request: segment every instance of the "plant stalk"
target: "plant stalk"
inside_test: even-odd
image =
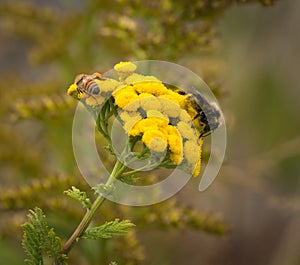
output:
[[[78,226],[71,236],[67,241],[62,248],[62,249],[61,253],[67,255],[72,248],[77,239],[81,237],[89,225],[92,220],[92,219],[99,208],[104,202],[106,199],[103,195],[99,195],[94,202],[91,207],[86,213]],[[126,167],[118,160],[117,161],[110,175],[110,176],[105,185],[109,185],[113,183],[117,177],[118,178],[121,175]]]

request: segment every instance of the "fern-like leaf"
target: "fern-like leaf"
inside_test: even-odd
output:
[[[59,237],[54,232],[53,228],[49,228],[47,223],[46,218],[41,209],[36,207],[34,210],[30,210],[28,217],[29,221],[23,224],[22,227],[24,232],[23,236],[22,245],[28,257],[25,262],[30,265],[44,265],[43,256],[46,255],[54,260],[56,265],[66,265],[65,261],[66,257],[60,253],[61,247],[61,241]]]
[[[107,222],[104,224],[100,226],[96,227],[88,228],[82,237],[82,238],[89,239],[93,239],[106,238],[104,239],[110,238],[113,236],[125,235],[128,231],[131,228],[135,226],[135,225],[128,220],[125,220],[119,221],[119,219],[115,219],[114,221]]]
[[[74,199],[78,201],[82,204],[84,208],[89,209],[90,209],[91,205],[91,201],[90,200],[87,196],[86,192],[81,191],[75,187],[73,186],[72,185],[72,189],[70,189],[64,192],[65,194]]]

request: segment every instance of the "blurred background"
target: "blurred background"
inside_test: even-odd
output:
[[[21,245],[22,232],[20,225],[25,222],[28,210],[38,206],[44,210],[51,224],[62,238],[66,239],[77,225],[83,213],[79,205],[62,195],[71,185],[90,190],[78,171],[73,155],[71,140],[72,117],[77,103],[64,94],[77,73],[105,72],[119,61],[153,59],[175,62],[190,69],[203,78],[218,98],[225,115],[228,133],[227,151],[224,164],[216,180],[205,192],[198,192],[199,179],[192,179],[186,187],[171,199],[155,206],[134,208],[118,206],[109,202],[105,204],[97,220],[101,222],[118,218],[130,219],[137,224],[135,232],[125,237],[110,240],[79,242],[70,255],[69,264],[108,264],[113,261],[123,264],[167,265],[171,264],[250,265],[300,265],[300,259],[300,125],[298,116],[300,96],[300,35],[300,2],[295,0],[275,1],[268,0],[258,1],[193,1],[167,0],[147,2],[138,0],[88,1],[45,1],[40,0],[0,2],[0,113],[1,117],[0,134],[0,264],[22,264],[25,257]]]

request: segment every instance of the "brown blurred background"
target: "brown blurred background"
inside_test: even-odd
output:
[[[1,93],[0,158],[0,264],[19,264],[23,262],[24,256],[20,243],[21,233],[19,226],[24,221],[28,209],[37,205],[45,208],[51,223],[65,239],[79,221],[81,213],[70,200],[60,201],[62,191],[72,185],[83,185],[72,154],[71,137],[72,114],[77,103],[65,96],[65,90],[78,72],[107,71],[117,62],[127,60],[155,59],[172,61],[191,69],[206,81],[218,97],[226,118],[228,134],[227,150],[225,162],[217,178],[209,189],[201,193],[197,190],[199,179],[193,179],[176,197],[177,201],[202,212],[211,212],[222,218],[230,228],[230,232],[221,237],[190,228],[182,229],[159,229],[154,225],[143,228],[143,223],[137,223],[137,237],[140,245],[144,245],[144,257],[137,261],[118,260],[120,264],[171,265],[175,264],[208,265],[300,265],[300,125],[299,121],[300,81],[300,33],[299,1],[292,0],[280,1],[226,1],[161,1],[150,3],[143,3],[139,1],[45,1],[38,0],[25,2],[3,1],[0,5],[0,89]],[[111,261],[94,253],[102,250],[98,246],[88,245],[70,259],[70,264],[107,264]],[[44,183],[42,188],[34,188],[33,183]],[[126,217],[129,210],[125,207],[121,212]],[[123,252],[139,251],[131,247]],[[108,213],[111,203],[103,210]],[[73,216],[77,221],[69,221]]]

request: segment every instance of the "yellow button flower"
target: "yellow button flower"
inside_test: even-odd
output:
[[[181,106],[182,108],[184,105],[186,100],[184,96],[177,93],[171,90],[168,90],[165,94],[160,97],[168,99],[171,101]]]
[[[140,134],[149,130],[159,129],[167,126],[169,122],[161,118],[155,117],[150,117],[148,118],[140,120],[138,123],[137,122],[130,132],[130,135],[135,136],[139,135]]]
[[[182,142],[182,138],[177,130],[177,129],[172,126],[169,125],[168,127],[168,131],[169,131],[167,139],[168,139],[168,143],[170,151],[171,151],[170,158],[173,163],[177,165],[181,163],[183,159],[183,152],[182,147],[183,143]]]
[[[162,112],[166,115],[172,118],[175,118],[179,116],[181,111],[181,110],[180,106],[176,103],[175,103],[169,99],[164,98],[161,96],[159,96],[158,99],[161,104]]]
[[[134,73],[130,75],[125,79],[125,83],[130,85],[141,82],[147,82],[151,81],[153,82],[157,82],[161,83],[162,82],[155,77],[153,76],[145,76],[140,74]]]
[[[158,112],[161,108],[161,104],[157,98],[156,96],[150,95],[151,96],[143,97],[138,97],[140,98],[139,103],[140,101],[140,106],[144,111],[153,110],[158,110]],[[142,93],[145,94],[147,93]],[[149,95],[148,92],[147,94]]]
[[[190,116],[186,110],[181,110],[179,117],[180,120],[186,123],[191,124],[192,120],[191,116]]]
[[[142,119],[142,118],[139,114],[135,116],[134,116],[129,119],[126,120],[123,126],[124,129],[127,134],[129,134],[134,126],[136,126],[134,125]]]
[[[182,121],[180,121],[179,123],[178,121],[177,127],[179,131],[183,138],[185,138],[189,140],[195,140],[199,137],[197,133],[195,128],[191,127],[191,125]]]
[[[197,177],[200,173],[201,165],[201,160],[198,160],[197,164],[196,165],[192,174],[193,177]]]
[[[149,149],[154,151],[157,152],[164,152],[167,146],[167,141],[166,137],[161,131],[153,129],[154,130],[149,130],[145,131],[143,135],[142,140]]]
[[[115,100],[115,104],[119,106],[121,108],[123,108],[129,104],[137,100],[138,98],[138,96],[134,89],[133,90],[132,86],[126,86],[126,87],[119,89],[112,94]]]
[[[136,73],[136,65],[130,62],[122,62],[115,65],[114,68],[118,75],[119,81],[107,78],[103,79],[97,75],[93,76],[89,75],[83,75],[86,79],[80,83],[80,89],[90,89],[89,82],[94,82],[99,86],[100,90],[96,95],[91,95],[79,92],[76,83],[71,85],[68,89],[67,93],[77,99],[84,99],[85,104],[92,107],[89,111],[102,110],[99,126],[99,131],[107,137],[110,137],[109,133],[109,129],[104,130],[107,125],[110,118],[118,112],[120,121],[134,148],[136,144],[155,152],[160,153],[165,152],[162,165],[166,167],[178,165],[183,169],[188,171],[194,176],[198,176],[201,168],[201,154],[203,139],[199,138],[201,130],[203,131],[203,124],[201,124],[200,119],[195,119],[197,112],[195,108],[195,104],[187,94],[183,95],[179,93],[173,87],[167,86],[154,76],[148,76]],[[104,103],[103,110],[95,107]],[[149,154],[149,150],[143,150],[145,154]]]
[[[181,152],[180,154],[173,153],[170,154],[170,159],[175,165],[179,165],[182,161],[183,160],[183,156]]]
[[[133,86],[135,90],[139,93],[148,93],[153,95],[156,96],[165,95],[163,94],[168,93],[168,89],[160,82],[154,82],[156,81],[149,82],[143,81],[145,82],[134,83]]]
[[[148,118],[151,117],[156,117],[161,118],[167,121],[168,122],[169,122],[169,118],[158,110],[148,110],[147,113],[146,112]]]
[[[76,84],[71,84],[68,89],[67,92],[68,95],[72,96],[77,99],[80,100],[82,97],[83,99],[83,93],[78,92],[78,90]]]
[[[133,72],[137,69],[136,65],[130,62],[121,62],[117,64],[114,67],[114,69],[118,72],[124,73]]]
[[[192,141],[186,141],[184,144],[184,156],[187,161],[190,165],[196,165],[199,159],[199,152],[200,146],[196,143],[198,142]]]
[[[168,137],[168,140],[169,148],[173,153],[178,154],[182,153],[182,138],[180,134],[176,128],[174,126],[168,125],[166,129],[166,133]]]
[[[133,118],[138,117],[142,118],[139,113],[135,112],[131,112],[123,111],[123,112],[119,114],[121,115],[119,115],[122,120],[122,121],[126,122],[132,119]]]
[[[201,158],[202,150],[203,140],[201,137],[198,142],[199,143],[199,147],[198,160],[193,173],[193,177],[197,177],[200,173],[201,167]]]

